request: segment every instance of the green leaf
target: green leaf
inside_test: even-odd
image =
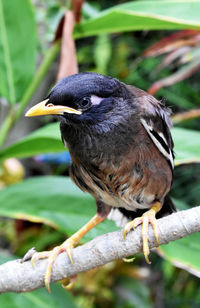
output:
[[[93,18],[76,26],[74,35],[77,38],[95,35],[105,33],[109,33],[125,31],[142,30],[185,29],[200,29],[200,17],[199,13],[200,9],[200,1],[189,0],[161,1],[133,1],[125,3],[124,4],[115,6],[102,12]]]
[[[14,1],[0,0],[0,72],[1,76],[0,89],[0,95],[6,98],[9,103],[13,104],[19,101],[32,78],[35,69],[36,49],[36,25],[34,19],[33,8],[30,0],[16,0]]]
[[[105,74],[106,74],[107,70],[107,66],[111,58],[111,50],[112,46],[111,45],[111,41],[108,35],[104,34],[99,36],[98,35],[95,45],[94,54],[94,58],[97,68],[98,73]]]
[[[200,132],[188,129],[175,127],[177,128],[173,128],[172,132],[173,140],[174,138],[175,150],[175,156],[176,160],[175,161],[177,164],[181,162],[190,162],[200,159]]]
[[[28,136],[14,144],[0,151],[0,159],[4,160],[4,159],[12,157],[19,158],[23,158],[28,157],[39,154],[53,152],[60,152],[66,150],[61,140],[59,125],[58,123],[54,123],[45,126],[37,130]]]
[[[127,277],[126,278],[122,278],[118,279],[117,286],[115,287],[116,293],[116,301],[115,308],[127,307],[132,308],[140,307],[141,308],[149,308],[153,307],[149,289],[148,288],[145,284],[138,280]]]
[[[25,219],[36,222],[43,222],[59,229],[59,230],[68,234],[72,234],[89,221],[89,219],[96,213],[96,206],[93,198],[88,194],[82,192],[68,177],[47,176],[45,177],[37,177],[26,180],[18,184],[10,186],[2,190],[0,194],[0,215],[14,218]],[[83,239],[91,239],[101,234],[117,229],[112,221],[107,220],[89,232],[87,236]]]
[[[35,308],[35,307],[42,308],[53,308],[57,307],[58,308],[76,308],[78,307],[75,303],[73,298],[72,295],[62,288],[61,285],[56,284],[52,284],[51,287],[51,294],[50,294],[43,288],[32,292],[26,293],[17,294],[13,293],[1,294],[0,301],[0,303],[1,307],[8,308],[20,308],[24,307]]]
[[[4,253],[4,250],[1,250],[0,255],[0,264],[2,264],[8,261],[14,260],[16,258],[12,255],[10,255],[6,250]]]
[[[200,235],[199,233],[195,233],[182,239],[176,240],[178,241],[171,242],[166,245],[163,245],[158,248],[158,250],[162,256],[172,264],[177,267],[184,269],[189,272],[199,277],[200,277],[200,265],[199,261],[200,249]],[[183,200],[175,199],[173,197],[173,201],[176,206],[179,210],[185,210],[189,208],[188,204],[186,204]]]
[[[174,265],[178,267],[182,268],[195,275],[199,277],[200,277],[200,264],[199,260],[200,250],[200,237],[199,233],[196,233],[184,238],[160,247],[159,250],[161,251],[161,255],[163,256]]]

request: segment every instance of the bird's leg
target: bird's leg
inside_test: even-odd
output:
[[[33,255],[31,261],[33,266],[37,260],[45,258],[48,258],[47,263],[47,268],[45,273],[44,278],[45,285],[48,291],[50,291],[50,287],[49,286],[51,279],[52,268],[56,257],[61,253],[65,251],[68,255],[71,262],[73,265],[72,250],[81,238],[93,228],[100,223],[105,220],[107,216],[110,211],[110,207],[102,206],[103,207],[97,205],[97,214],[93,216],[89,222],[85,224],[85,225],[69,238],[65,241],[59,246],[57,246],[50,251],[37,252]]]
[[[138,225],[142,224],[142,230],[143,248],[143,252],[147,263],[150,264],[149,257],[148,258],[150,251],[149,252],[148,237],[148,226],[149,222],[152,226],[154,231],[154,233],[158,246],[159,244],[158,227],[156,217],[155,217],[158,211],[159,212],[162,206],[160,202],[155,202],[151,209],[146,212],[140,217],[136,218],[132,221],[126,224],[124,228],[123,235],[125,239],[127,234],[131,229],[135,229]]]

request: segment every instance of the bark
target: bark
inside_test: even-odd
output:
[[[108,233],[98,237],[86,244],[78,247],[73,250],[73,254],[74,264],[71,264],[66,253],[62,253],[57,257],[53,267],[51,283],[74,275],[80,272],[86,271],[100,266],[117,259],[121,259],[130,256],[134,255],[142,251],[141,225],[135,231],[131,231],[127,236],[126,240],[123,239],[122,230],[110,233]],[[33,268],[30,261],[20,262],[20,260],[13,260],[15,261],[10,261],[0,266],[0,293],[9,292],[27,292],[44,286],[43,278],[46,267],[46,260],[38,260]],[[166,244],[170,242],[200,231],[200,206],[187,210],[178,212],[158,220],[160,244]],[[157,246],[151,225],[149,228],[149,245],[151,249]]]

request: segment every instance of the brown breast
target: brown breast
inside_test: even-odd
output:
[[[129,210],[134,210],[139,209],[150,208],[153,202],[156,200],[163,202],[165,196],[170,189],[172,180],[172,173],[168,163],[148,137],[146,136],[147,143],[139,142],[135,147],[130,149],[124,156],[120,156],[118,160],[114,159],[108,161],[102,158],[102,160],[97,162],[93,161],[83,165],[80,160],[76,158],[72,155],[72,162],[70,174],[74,182],[84,191],[86,191],[93,195],[96,200],[101,200],[107,204],[114,207],[123,207]],[[142,129],[141,134],[138,138],[144,140],[144,136],[141,135],[147,133]]]

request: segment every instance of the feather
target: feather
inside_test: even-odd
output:
[[[130,211],[124,208],[112,208],[107,218],[110,220],[114,221],[118,227],[123,227],[125,226],[127,222],[131,221],[136,218],[142,216],[146,210],[143,210],[139,209],[136,211]],[[177,211],[177,210],[170,197],[168,196],[170,195],[166,195],[164,201],[162,208],[157,214],[156,217],[159,218],[172,214],[172,213]]]
[[[158,149],[165,157],[170,163],[172,170],[174,168],[173,155],[171,150],[168,144],[167,143],[165,138],[162,132],[158,132],[158,133],[154,130],[152,126],[148,125],[144,118],[140,120],[145,129],[152,140]]]
[[[159,101],[144,91],[133,86],[128,86],[128,88],[133,94],[135,98],[135,102],[140,110],[140,121],[142,125],[157,148],[168,161],[172,170],[173,170],[174,166],[174,162],[173,143],[170,131],[172,127],[172,123],[170,118],[171,110],[165,106],[164,101],[165,100]]]

